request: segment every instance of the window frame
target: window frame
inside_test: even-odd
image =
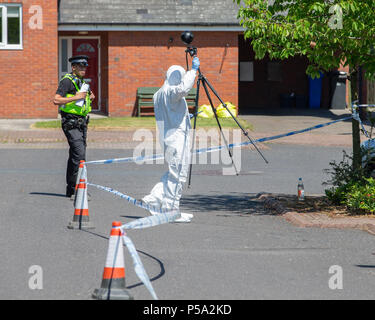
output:
[[[2,42],[0,42],[0,50],[23,50],[23,15],[22,4],[16,3],[0,3],[1,12],[2,18]],[[8,16],[7,15],[9,6],[10,7],[16,7],[19,9],[20,23],[20,43],[18,44],[8,44],[8,25],[7,20]]]

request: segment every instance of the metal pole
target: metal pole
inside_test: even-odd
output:
[[[258,152],[262,157],[267,164],[269,163],[266,159],[262,153],[251,138],[246,130],[245,130],[234,116],[227,106],[222,100],[218,94],[206,78],[203,75],[203,78],[204,80],[212,91],[229,113],[243,133],[249,140],[253,145]]]
[[[217,115],[216,109],[214,108],[212,100],[210,95],[206,84],[206,80],[204,76],[202,76],[202,83],[205,90],[207,96],[209,100],[210,104],[215,116],[218,126],[224,142],[228,151],[230,157],[234,168],[235,168],[236,173],[237,177],[239,174],[233,159],[233,156],[231,152],[228,144],[224,134],[222,130],[222,128]]]
[[[201,74],[200,69],[198,69],[199,73],[197,84],[196,98],[195,105],[194,123],[193,130],[193,137],[191,153],[190,164],[189,171],[188,188],[190,188],[191,184],[192,171],[193,153],[195,145],[196,133],[196,128],[198,111],[199,99],[200,88],[201,78]]]

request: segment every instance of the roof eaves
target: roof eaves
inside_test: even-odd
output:
[[[62,25],[104,25],[125,26],[240,26],[240,24],[238,23],[212,23],[210,22],[206,23],[202,22],[198,23],[129,23],[111,22],[113,23],[107,22],[60,22],[57,24]]]

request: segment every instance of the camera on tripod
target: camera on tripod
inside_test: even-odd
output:
[[[181,40],[188,46],[185,52],[190,54],[191,57],[193,57],[197,55],[197,48],[195,47],[190,47],[190,45],[192,42],[194,38],[194,37],[193,33],[189,31],[186,31],[181,34]]]
[[[233,156],[226,139],[223,133],[222,128],[217,115],[216,110],[214,106],[209,92],[209,88],[219,100],[226,109],[243,133],[249,140],[261,156],[262,156],[266,163],[268,162],[254,142],[232,113],[209,82],[206,77],[202,73],[198,67],[198,72],[199,74],[197,84],[197,89],[195,105],[194,124],[193,144],[192,149],[194,149],[196,127],[198,111],[198,104],[200,88],[200,84],[202,83],[204,89],[207,97],[210,103],[211,107],[216,119],[217,123],[227,150],[231,159],[237,175],[239,175],[239,171],[237,169],[233,160]],[[181,34],[181,40],[187,45],[187,49],[185,50],[186,58],[187,70],[189,70],[188,53],[192,58],[197,56],[197,48],[190,46],[194,38],[193,32],[186,31]],[[190,188],[192,172],[192,164],[193,162],[191,157],[189,173],[189,180],[188,187]]]

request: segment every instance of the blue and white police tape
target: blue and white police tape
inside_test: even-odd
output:
[[[105,191],[109,192],[126,200],[134,205],[154,213],[154,215],[138,219],[121,226],[122,231],[130,229],[143,229],[167,223],[173,222],[180,217],[180,211],[166,211],[146,204],[111,188],[98,185],[87,182],[87,186],[92,186]],[[153,298],[156,300],[158,299],[133,243],[130,238],[124,235],[123,240],[133,260],[133,264],[136,274],[149,291]],[[339,122],[348,120],[353,118],[362,123],[354,107],[352,116],[340,119],[308,128],[274,136],[258,139],[252,142],[246,142],[235,144],[230,144],[229,148],[241,147],[249,145],[253,143],[257,143],[269,141],[310,131],[328,126]],[[103,164],[148,161],[153,161],[159,159],[164,159],[162,154],[145,157],[136,157],[115,159],[94,161],[86,162],[86,164]],[[206,153],[218,151],[224,148],[226,146],[217,146],[217,147],[198,149],[194,151],[194,154]],[[366,105],[366,107],[370,107],[373,105]],[[360,105],[359,107],[364,107],[364,105]]]
[[[155,292],[147,274],[143,265],[136,249],[132,241],[128,236],[124,235],[123,238],[124,245],[126,246],[133,261],[133,266],[136,273],[138,277],[141,281],[146,287],[154,299],[154,300],[158,300],[157,296]]]
[[[95,187],[101,190],[109,192],[126,200],[130,203],[141,208],[148,210],[154,213],[154,215],[138,219],[118,227],[124,232],[123,241],[132,257],[134,269],[138,277],[146,287],[154,299],[158,299],[147,274],[136,249],[133,243],[129,237],[127,237],[124,230],[135,229],[143,229],[172,222],[181,216],[179,211],[167,211],[144,204],[144,203],[111,188],[98,185],[87,182],[87,185]]]
[[[105,164],[124,163],[136,163],[152,161],[164,159],[164,155],[160,154],[149,156],[141,157],[143,156],[135,157],[121,158],[105,160],[97,160],[85,162],[85,165],[96,164]]]
[[[179,211],[176,210],[170,211],[165,210],[148,205],[141,201],[139,201],[114,189],[94,184],[87,182],[87,186],[92,186],[104,191],[111,193],[123,199],[136,206],[144,209],[150,211],[153,215],[138,219],[130,222],[120,227],[122,230],[131,229],[143,229],[159,225],[168,223],[173,222],[181,216]]]
[[[363,133],[369,140],[371,137],[371,136],[365,128],[365,127],[360,117],[358,112],[358,108],[375,108],[375,105],[368,104],[364,104],[358,105],[355,103],[359,101],[355,101],[352,105],[352,115],[355,120],[358,121],[361,127]]]
[[[371,108],[375,108],[375,104],[362,104],[358,105],[357,103],[360,101],[356,100],[354,102],[353,100],[352,106],[360,107]]]
[[[258,143],[279,139],[285,137],[294,135],[314,130],[320,128],[321,128],[334,124],[338,122],[345,121],[350,119],[353,117],[350,117],[352,116],[340,119],[330,122],[323,124],[317,125],[312,127],[283,134],[258,139],[252,142],[251,141],[247,141],[242,143],[233,144],[229,144],[228,148],[233,148],[246,146],[250,145],[254,143]],[[195,150],[197,151],[193,152],[197,154],[202,153],[206,153],[218,151],[226,147],[224,146],[216,146],[218,147],[214,147]]]
[[[270,137],[261,138],[256,140],[256,142],[264,142],[278,139],[284,137],[290,136],[318,129],[340,122],[345,121],[352,119],[352,116],[351,116],[336,120],[326,123],[307,128],[305,129],[293,131],[285,134],[282,134]],[[247,145],[251,143],[250,142],[246,142]]]
[[[149,216],[132,221],[126,224],[119,228],[126,230],[131,229],[143,229],[152,227],[160,225],[174,222],[177,219],[181,217],[181,215],[179,211],[171,211],[167,213],[162,213],[154,214],[151,216]]]
[[[353,116],[349,116],[344,118],[311,127],[305,129],[294,131],[287,133],[269,137],[262,138],[252,141],[247,141],[242,143],[234,144],[230,144],[228,148],[235,148],[240,147],[247,146],[254,143],[259,143],[278,139],[310,131],[325,127],[339,122],[348,120],[353,118]],[[115,159],[103,160],[89,161],[84,164],[103,164],[126,163],[131,163],[138,162],[136,163],[146,162],[164,159],[164,154],[156,154],[150,156],[140,157],[142,156],[137,157],[119,158]],[[216,147],[197,149],[192,153],[194,154],[209,153],[219,151],[227,147],[223,146],[216,146]]]

